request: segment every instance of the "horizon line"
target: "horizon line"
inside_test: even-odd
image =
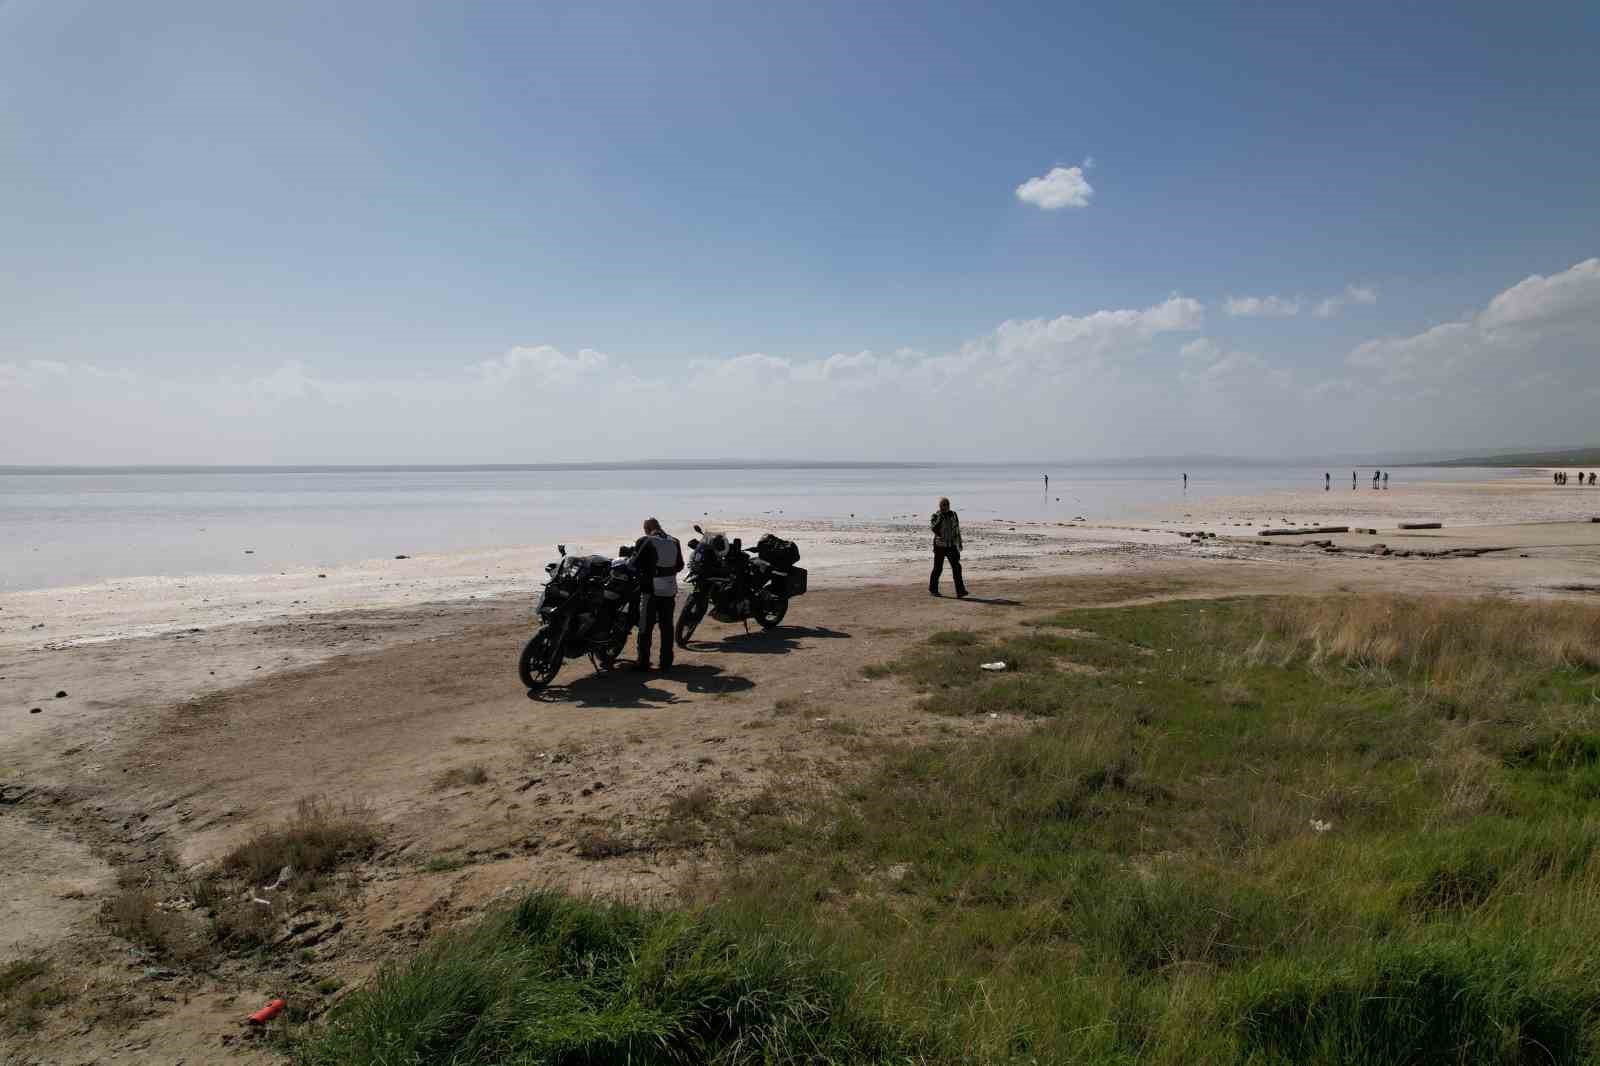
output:
[[[534,463],[352,463],[211,464],[157,463],[98,464],[86,463],[38,464],[0,464],[0,475],[69,474],[294,473],[560,471],[768,469],[933,469],[949,467],[1086,466],[1193,465],[1284,466],[1368,460],[1403,465],[1458,464],[1475,460],[1503,460],[1589,450],[1585,448],[1526,448],[1515,450],[1461,454],[1467,450],[1447,452],[1395,451],[1389,459],[1378,453],[1284,457],[1269,459],[1213,454],[1164,455],[1065,459],[1026,458],[997,460],[836,460],[708,458],[641,461],[602,460]],[[1433,462],[1418,459],[1426,454]]]

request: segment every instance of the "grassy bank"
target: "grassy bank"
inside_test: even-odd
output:
[[[945,632],[876,671],[922,689],[929,710],[994,722],[992,736],[886,750],[843,797],[729,808],[708,797],[678,813],[712,837],[745,847],[706,907],[683,914],[644,914],[541,897],[375,981],[304,1047],[305,1062],[946,1062],[1533,1063],[1586,1061],[1596,1050],[1600,944],[1600,612],[1590,608],[1345,597],[1320,600],[1189,602],[1072,611],[995,632]],[[603,951],[555,930],[596,927]],[[561,1035],[544,1043],[503,1036],[520,1030]],[[976,669],[995,658],[1009,663],[1000,675]],[[563,915],[528,924],[528,911]],[[432,1030],[456,1035],[410,1044]]]

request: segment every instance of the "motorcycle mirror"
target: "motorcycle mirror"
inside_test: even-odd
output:
[[[566,546],[563,544],[558,544],[557,546],[559,554],[563,557],[567,556],[566,555]]]
[[[620,558],[628,558],[632,556],[635,550],[632,545],[621,545],[618,554]]]
[[[695,532],[703,534],[704,531],[699,524],[694,524],[693,528]]]
[[[742,550],[742,538],[734,538],[732,542],[732,547],[734,551]]]
[[[687,543],[687,547],[692,550],[694,550],[698,548],[700,544],[699,538],[691,538]]]

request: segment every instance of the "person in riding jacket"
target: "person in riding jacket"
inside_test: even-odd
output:
[[[949,498],[940,498],[939,508],[931,517],[931,527],[934,539],[934,561],[929,583],[930,595],[941,596],[938,586],[947,558],[951,569],[957,597],[962,599],[969,594],[963,580],[960,559],[962,543],[958,514],[951,509]]]
[[[674,647],[672,633],[673,616],[677,587],[676,574],[684,569],[684,553],[677,539],[666,534],[657,520],[652,517],[643,522],[644,535],[636,542],[635,561],[641,577],[640,624],[637,640],[637,669],[648,670],[654,629],[659,628],[661,636],[660,669],[664,671],[672,667]]]

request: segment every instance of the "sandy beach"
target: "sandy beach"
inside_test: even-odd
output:
[[[575,662],[536,700],[519,689],[513,669],[549,545],[493,553],[420,555],[319,571],[142,579],[6,594],[0,608],[0,960],[45,955],[72,969],[75,1008],[19,1046],[9,1063],[277,1061],[271,1049],[248,1039],[238,1020],[273,994],[362,977],[380,962],[530,882],[641,898],[673,896],[703,859],[690,851],[641,842],[607,858],[584,857],[576,842],[593,827],[645,842],[670,799],[705,781],[734,796],[796,779],[837,780],[858,756],[838,733],[896,741],[943,731],[1019,728],[1004,718],[935,722],[896,681],[864,677],[863,666],[890,658],[934,629],[1025,618],[1064,606],[1170,597],[1349,590],[1594,598],[1600,580],[1600,490],[1558,489],[1534,475],[1493,484],[1450,483],[1220,499],[1117,526],[989,520],[966,523],[969,602],[926,596],[926,534],[919,522],[778,524],[775,531],[800,543],[813,588],[768,635],[710,622],[671,675],[597,674]],[[118,883],[157,882],[208,863],[309,795],[367,805],[385,831],[347,912],[301,930],[294,962],[272,965],[236,955],[201,973],[164,968],[108,933],[96,916]],[[1350,524],[1379,532],[1322,537],[1259,538],[1265,524]],[[482,767],[483,782],[440,786],[444,771]],[[748,521],[725,525],[749,542],[768,526]],[[1401,521],[1441,521],[1439,530],[1398,531]],[[604,550],[627,537],[617,537],[571,550]]]

